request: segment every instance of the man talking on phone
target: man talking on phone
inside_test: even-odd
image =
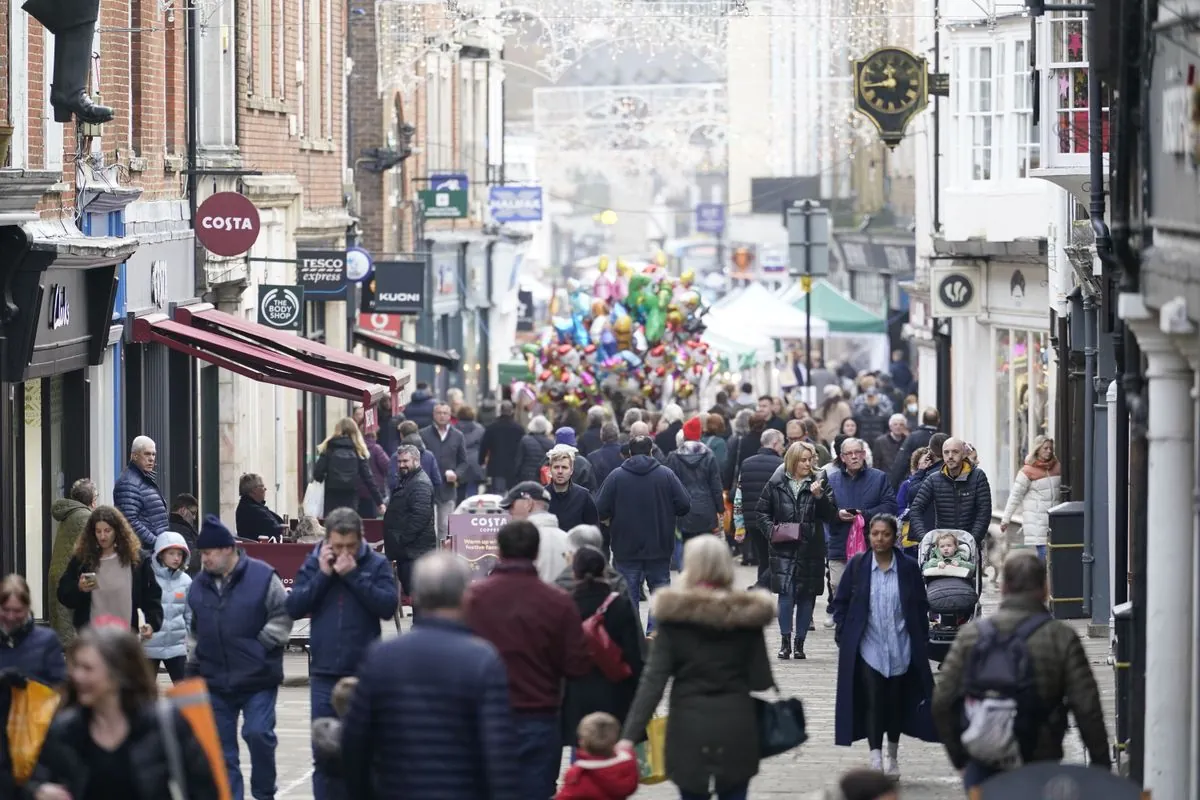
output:
[[[880,513],[897,514],[897,505],[894,492],[884,472],[866,466],[866,443],[860,439],[848,438],[842,444],[840,465],[835,469],[828,469],[828,479],[839,509],[837,522],[826,524],[827,548],[831,596],[836,590],[846,566],[846,542],[856,516],[861,515],[866,523],[875,515]],[[831,616],[827,615],[824,626],[831,629],[834,624]]]

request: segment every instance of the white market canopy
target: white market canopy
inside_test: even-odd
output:
[[[736,324],[732,319],[714,320],[712,314],[705,317],[707,327],[701,337],[716,354],[736,361],[748,357],[754,361],[769,362],[774,358],[774,344],[771,338],[745,326]]]
[[[747,287],[725,302],[719,303],[705,318],[705,322],[709,327],[724,331],[738,330],[777,339],[803,340],[806,335],[807,315],[775,296],[759,283],[750,283]],[[813,339],[827,338],[829,331],[828,324],[814,315],[809,332]],[[743,334],[737,338],[745,338]]]

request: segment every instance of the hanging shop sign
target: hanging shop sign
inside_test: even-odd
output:
[[[541,187],[515,186],[491,186],[489,190],[489,213],[493,221],[497,223],[534,222],[543,220],[543,192]]]
[[[397,315],[382,313],[364,313],[359,314],[359,327],[365,331],[382,336],[398,339],[402,337],[402,318]]]
[[[340,299],[346,295],[347,275],[347,251],[305,250],[297,250],[297,283],[304,288],[309,301],[320,301]]]
[[[370,254],[366,249],[359,247],[350,247],[346,253],[346,279],[352,282],[361,282],[370,274],[373,264]]]
[[[535,329],[534,310],[534,305],[533,292],[526,290],[519,290],[517,296],[517,315],[516,330],[519,332],[531,332]]]
[[[304,286],[292,285],[259,285],[258,322],[275,330],[298,331],[302,328],[305,291]]]
[[[469,188],[469,179],[467,174],[463,173],[435,173],[430,175],[429,181],[429,185],[432,190],[439,191],[456,191],[467,192]]]
[[[466,191],[460,190],[420,190],[417,196],[423,210],[423,214],[426,219],[460,219],[468,217],[468,195]]]
[[[715,203],[703,203],[697,205],[695,209],[695,228],[697,232],[708,233],[720,236],[725,230],[725,206]]]
[[[376,263],[373,276],[365,283],[362,311],[367,313],[402,314],[420,314],[424,311],[426,265],[424,261],[380,261]]]
[[[981,312],[980,286],[981,282],[981,272],[979,267],[955,266],[953,267],[930,267],[930,276],[932,313],[934,317],[973,316]]]
[[[215,255],[229,257],[239,256],[247,252],[256,243],[260,230],[260,219],[258,210],[248,198],[236,192],[220,192],[209,197],[197,209],[193,224],[196,237],[207,250]]]

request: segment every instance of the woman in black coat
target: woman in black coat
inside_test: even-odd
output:
[[[339,421],[333,434],[318,446],[319,455],[313,470],[313,480],[324,484],[325,490],[323,517],[337,508],[348,508],[358,511],[358,492],[360,487],[366,488],[380,515],[385,512],[383,497],[376,483],[370,466],[368,446],[353,418],[346,417]]]
[[[51,724],[34,771],[25,789],[34,800],[83,800],[106,797],[128,800],[159,800],[173,796],[170,787],[173,781],[188,800],[215,800],[219,797],[209,760],[187,721],[174,706],[158,706],[156,681],[136,636],[115,624],[88,627],[72,642],[69,655],[73,666],[64,707]],[[178,758],[171,764],[171,738],[177,746]]]
[[[621,648],[624,662],[631,668],[631,676],[619,682],[611,682],[596,668],[583,677],[568,680],[562,707],[562,722],[563,742],[573,744],[577,739],[576,729],[583,717],[594,712],[606,712],[623,722],[633,701],[643,667],[641,644],[643,640],[640,626],[627,593],[619,592],[604,614],[604,626],[612,640]],[[575,579],[572,596],[584,621],[592,616],[615,590],[604,576],[607,564],[603,554],[589,546],[575,551],[572,566]]]
[[[832,489],[817,468],[817,450],[811,443],[794,442],[785,453],[783,467],[772,476],[760,496],[757,507],[757,525],[762,535],[769,543],[771,590],[779,596],[778,617],[782,643],[777,657],[805,659],[804,642],[812,620],[816,598],[825,588],[825,546],[823,522],[836,522],[838,510]],[[774,525],[788,523],[799,524],[799,540],[792,542],[771,542]],[[793,630],[795,634],[794,653],[792,643]]]
[[[526,481],[535,481],[541,483],[541,468],[547,452],[555,445],[550,435],[551,431],[550,422],[545,416],[539,415],[531,419],[527,427],[527,434],[519,441],[514,472],[515,476],[515,484]]]

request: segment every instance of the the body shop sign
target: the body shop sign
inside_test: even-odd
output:
[[[237,192],[221,192],[211,196],[202,203],[195,213],[194,228],[196,237],[209,252],[219,256],[232,257],[244,254],[256,243],[260,229],[260,219],[258,210],[250,200]]]

